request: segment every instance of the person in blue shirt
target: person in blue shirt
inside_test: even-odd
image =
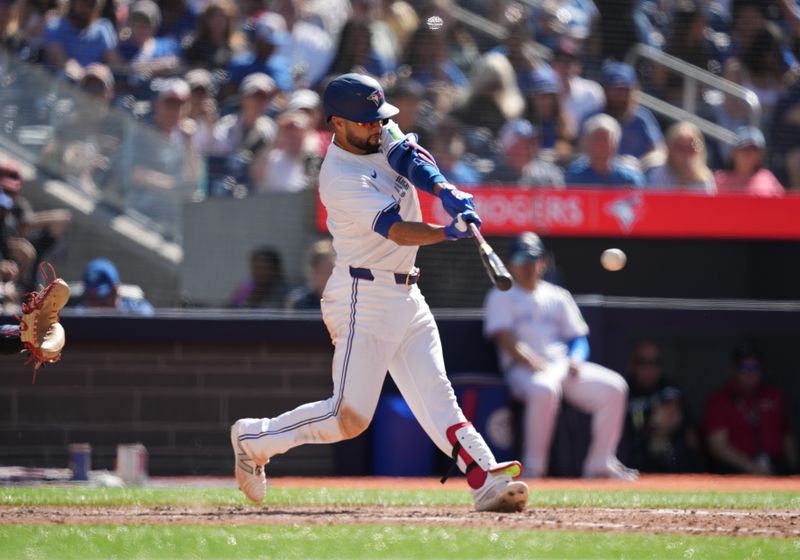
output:
[[[146,316],[154,316],[154,309],[151,303],[145,299],[144,295],[138,286],[126,285],[121,284],[119,273],[113,262],[105,258],[97,258],[90,261],[86,266],[83,277],[84,290],[76,309],[100,308],[113,309],[126,314]]]
[[[265,73],[273,79],[280,90],[284,92],[290,92],[293,88],[293,76],[290,62],[277,53],[279,47],[285,44],[289,39],[284,18],[276,13],[269,12],[262,15],[255,24],[253,39],[253,50],[234,56],[228,68],[230,79],[226,85],[227,93],[233,93],[245,77],[254,73]]]
[[[605,92],[606,106],[602,112],[614,117],[621,124],[621,135],[618,153],[639,159],[644,169],[663,163],[666,153],[663,135],[659,125],[653,114],[637,102],[636,95],[638,88],[635,71],[630,65],[617,62],[609,62],[603,68],[600,80]]]
[[[149,82],[151,78],[174,72],[180,66],[180,47],[174,39],[168,38],[155,37],[155,32],[159,27],[161,19],[161,12],[157,4],[151,0],[138,0],[131,6],[128,21],[130,28],[130,36],[118,46],[119,52],[126,64],[125,70],[129,77],[129,84],[136,85]]]
[[[606,114],[600,114],[589,118],[585,124],[582,145],[584,155],[575,160],[567,169],[565,179],[568,186],[590,186],[625,187],[629,186],[640,187],[644,186],[646,182],[645,178],[641,171],[618,156],[618,149],[621,133],[620,125],[614,118]]]
[[[53,71],[66,73],[79,79],[82,74],[82,69],[92,63],[104,62],[113,67],[121,66],[121,59],[117,51],[117,34],[113,26],[107,19],[98,17],[100,9],[99,0],[71,0],[67,13],[63,16],[54,18],[48,22],[44,35],[43,48],[45,62]]]

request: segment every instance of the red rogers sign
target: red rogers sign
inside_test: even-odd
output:
[[[472,190],[478,211],[483,219],[482,231],[487,235],[510,236],[529,230],[552,236],[588,236],[668,238],[800,239],[800,196],[791,194],[781,198],[762,198],[741,194],[709,195],[623,189],[607,190],[553,190],[545,189],[523,190],[512,188],[485,187]],[[425,219],[433,223],[446,223],[450,221],[437,199],[422,193],[420,200]],[[317,225],[320,231],[326,232],[324,207],[318,204]]]

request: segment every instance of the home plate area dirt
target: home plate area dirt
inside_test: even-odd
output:
[[[532,530],[556,530],[622,532],[796,538],[800,537],[800,510],[692,509],[588,507],[536,507],[536,488],[561,489],[652,491],[799,491],[798,479],[765,479],[750,477],[646,477],[635,484],[600,481],[570,480],[531,481],[531,506],[522,514],[476,513],[467,507],[417,506],[392,507],[360,506],[303,506],[163,507],[46,507],[0,508],[0,524],[114,524],[265,525],[408,524]],[[371,479],[287,479],[271,481],[275,486],[296,487],[384,488],[417,490],[435,487],[439,484],[432,480],[375,478]],[[188,486],[202,485],[200,480],[185,480]]]

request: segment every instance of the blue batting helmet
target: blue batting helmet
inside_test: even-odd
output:
[[[323,95],[323,101],[328,121],[333,116],[338,116],[354,122],[367,123],[390,118],[399,113],[399,109],[385,101],[383,89],[377,80],[369,76],[356,73],[348,73],[340,76],[331,81],[326,88]]]

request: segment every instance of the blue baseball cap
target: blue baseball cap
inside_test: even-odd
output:
[[[616,87],[631,88],[635,86],[637,82],[636,75],[634,68],[628,64],[617,62],[613,62],[604,64],[601,75],[601,82],[604,87]]]
[[[9,210],[13,207],[14,203],[12,198],[0,190],[0,208],[4,209]]]
[[[89,262],[85,268],[83,281],[85,291],[94,290],[98,297],[102,298],[108,296],[113,291],[114,287],[120,285],[120,278],[116,267],[110,260],[103,258],[98,258]]]
[[[511,249],[510,260],[512,264],[518,265],[528,261],[533,261],[537,260],[544,255],[544,246],[539,236],[532,232],[524,232],[514,239]]]
[[[354,122],[367,123],[390,118],[398,114],[399,109],[385,101],[383,89],[378,81],[367,75],[355,73],[348,73],[333,79],[327,86],[323,95],[323,102],[328,122],[335,115]]]
[[[736,135],[734,147],[737,149],[753,146],[761,150],[764,150],[766,146],[765,138],[760,129],[752,126],[741,126],[736,129],[735,133]]]
[[[561,91],[561,83],[559,77],[551,67],[543,67],[536,70],[532,73],[532,79],[531,90],[533,93],[548,94],[559,94]]]

